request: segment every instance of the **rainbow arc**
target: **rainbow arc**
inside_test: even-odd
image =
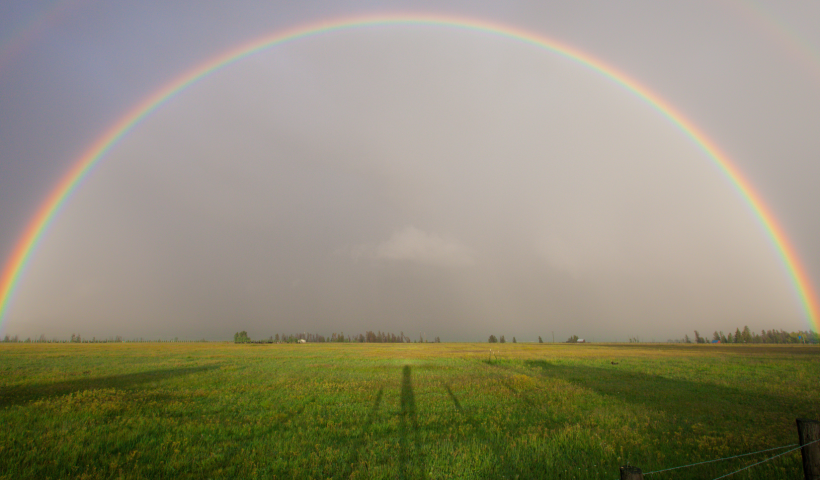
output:
[[[60,208],[88,174],[122,138],[131,131],[144,119],[170,99],[194,83],[249,56],[267,49],[303,38],[338,31],[377,26],[436,26],[481,32],[511,39],[541,48],[585,66],[620,85],[656,109],[692,140],[719,168],[752,209],[784,263],[805,315],[813,328],[818,328],[818,301],[809,279],[786,235],[763,200],[728,157],[701,131],[668,103],[648,89],[611,66],[583,52],[543,36],[520,29],[473,19],[410,14],[353,17],[317,22],[288,29],[252,41],[213,58],[181,75],[143,100],[100,136],[73,165],[47,197],[21,236],[0,275],[0,327],[3,324],[11,299],[29,260]]]

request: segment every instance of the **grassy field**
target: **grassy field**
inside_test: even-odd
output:
[[[494,344],[498,354],[488,363],[490,344],[316,344],[298,345],[170,344],[0,344],[0,478],[618,478],[618,466],[629,463],[650,471],[798,442],[794,418],[820,418],[820,347],[783,346]],[[734,479],[802,478],[799,450],[730,477]],[[649,479],[714,478],[767,457],[759,455],[651,475]]]

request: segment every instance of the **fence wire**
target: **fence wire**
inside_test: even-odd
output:
[[[723,458],[705,461],[663,469],[645,473],[642,475],[646,476],[658,473],[684,468],[727,460],[768,452],[785,448],[794,447],[787,451],[783,452],[761,461],[747,466],[735,471],[716,478],[715,480],[727,477],[744,470],[771,460],[804,447],[820,441],[820,439],[801,445],[793,444],[766,449],[754,452],[746,453]]]
[[[789,445],[771,448],[755,452],[741,454],[729,457],[699,462],[691,464],[674,467],[669,468],[646,473],[644,475],[649,475],[668,471],[683,468],[710,463],[722,461],[745,456],[748,456],[784,448],[793,447],[798,444]]]
[[[716,480],[724,478],[757,465],[764,463],[778,457],[797,450],[804,447],[820,441],[820,439],[798,446],[794,448],[771,457],[761,461],[724,475],[713,479]]]

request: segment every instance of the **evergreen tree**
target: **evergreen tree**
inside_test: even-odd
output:
[[[503,334],[500,338],[500,343],[505,343],[506,341],[505,342],[505,337]]]
[[[512,343],[517,343],[515,335],[512,340]]]
[[[497,339],[495,336],[496,335],[490,335],[488,341],[490,343],[497,343],[498,340]]]
[[[538,338],[539,343],[543,343],[542,337],[540,335]]]

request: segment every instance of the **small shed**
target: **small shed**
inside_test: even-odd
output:
[[[578,338],[577,341],[577,343],[586,343],[585,339],[581,338]]]
[[[306,343],[306,340],[304,339],[300,339],[299,338],[298,343],[302,344]]]

